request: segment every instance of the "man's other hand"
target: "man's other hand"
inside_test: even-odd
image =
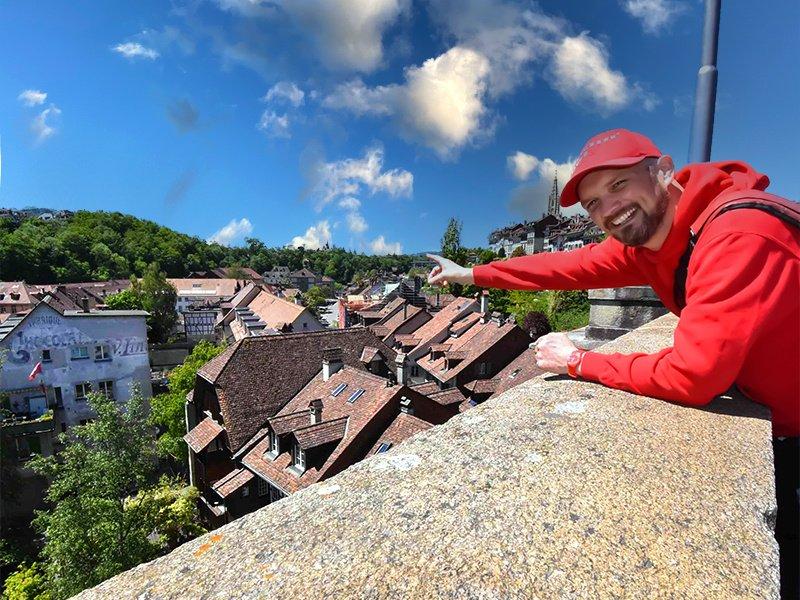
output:
[[[437,263],[428,276],[428,284],[436,286],[441,286],[454,283],[468,285],[474,283],[472,268],[463,267],[448,259],[437,255],[429,254],[426,256]]]
[[[537,339],[535,345],[536,349],[535,356],[536,364],[540,369],[557,374],[567,374],[567,362],[570,356],[577,348],[565,333],[550,333]]]

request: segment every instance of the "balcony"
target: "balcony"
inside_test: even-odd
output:
[[[778,589],[778,555],[771,529],[775,508],[769,411],[741,398],[719,398],[701,411],[561,377],[541,376],[345,471],[188,543],[168,555],[120,575],[81,595],[85,598],[285,597],[290,598],[655,598],[774,598]],[[603,352],[654,351],[670,344],[677,319],[667,315],[602,347]]]

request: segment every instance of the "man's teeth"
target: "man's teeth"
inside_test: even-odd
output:
[[[622,214],[612,221],[612,225],[618,226],[628,220],[632,215],[635,211],[635,207],[631,208]]]

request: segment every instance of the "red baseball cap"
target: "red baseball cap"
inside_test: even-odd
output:
[[[582,178],[591,172],[605,168],[619,168],[633,165],[648,157],[660,157],[662,153],[649,138],[638,133],[623,129],[613,129],[596,135],[588,140],[579,154],[571,177],[562,190],[560,198],[561,207],[568,207],[578,202],[577,189]]]

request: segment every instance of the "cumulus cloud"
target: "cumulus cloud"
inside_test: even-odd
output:
[[[384,193],[394,197],[410,196],[413,190],[413,175],[408,171],[397,168],[389,170],[383,170],[384,152],[380,146],[374,146],[366,150],[364,157],[359,159],[351,158],[333,162],[319,161],[312,170],[311,175],[313,180],[311,193],[317,200],[318,210],[337,199],[350,204],[355,204],[347,197],[365,191],[371,194]]]
[[[539,165],[539,159],[536,157],[518,150],[516,153],[508,157],[507,158],[507,164],[509,169],[515,178],[520,181],[526,180],[534,169]]]
[[[547,211],[548,199],[552,191],[554,179],[557,175],[559,193],[569,178],[574,168],[575,160],[570,160],[564,163],[557,163],[550,158],[540,159],[533,157],[536,161],[536,180],[529,185],[523,185],[513,190],[508,209],[528,219],[538,219]],[[569,215],[576,214],[582,210],[580,205],[566,209],[562,209],[562,214]]]
[[[395,255],[402,254],[402,245],[398,242],[387,242],[382,234],[369,243],[369,247],[373,254],[380,255],[387,255],[391,254]]]
[[[657,34],[669,26],[675,19],[678,16],[686,10],[686,5],[670,0],[623,0],[622,5],[627,13],[641,22],[643,29],[648,33],[653,34]]]
[[[360,81],[352,81],[337,88],[323,103],[329,107],[349,110],[357,114],[392,115],[401,135],[431,148],[442,158],[446,158],[485,131],[487,110],[484,103],[490,66],[486,57],[472,49],[456,46],[439,56],[425,61],[421,66],[408,68],[405,73],[405,83],[368,88]]]
[[[157,50],[143,46],[143,45],[137,42],[127,42],[116,45],[111,49],[130,60],[141,58],[151,60],[158,58],[160,54]]]
[[[360,213],[356,212],[349,212],[346,217],[349,230],[354,233],[362,233],[368,229],[368,225],[365,219]]]
[[[285,0],[280,3],[285,11],[295,20],[304,32],[312,38],[318,49],[320,59],[330,68],[350,70],[367,73],[375,70],[383,62],[383,34],[404,13],[410,10],[410,0]]]
[[[605,46],[587,33],[573,36],[569,22],[543,13],[532,5],[526,8],[517,3],[500,0],[428,0],[428,10],[447,42],[455,44],[443,54],[406,69],[403,82],[369,87],[358,79],[340,85],[324,99],[323,105],[329,108],[346,110],[358,116],[389,117],[405,139],[431,147],[443,160],[452,157],[467,144],[480,142],[491,135],[494,121],[490,103],[532,81],[537,72],[546,73],[546,81],[567,100],[606,114],[622,109],[638,98],[645,110],[652,110],[658,101],[639,84],[629,82],[622,73],[611,68],[609,54]]]
[[[338,201],[338,207],[349,210],[356,210],[360,208],[361,202],[357,198],[351,197],[345,197]]]
[[[56,106],[52,104],[42,111],[35,117],[31,123],[31,130],[34,134],[36,143],[41,143],[52,136],[57,133],[57,129],[54,123],[60,116],[62,111]]]
[[[287,102],[295,107],[301,106],[304,102],[305,93],[293,82],[285,81],[277,82],[272,88],[270,88],[262,100],[266,102]]]
[[[306,249],[316,250],[324,247],[331,243],[331,230],[328,220],[323,220],[312,226],[307,229],[304,235],[293,237],[290,245],[297,248],[302,246]]]
[[[246,217],[239,220],[233,219],[225,226],[212,235],[207,241],[210,243],[217,243],[221,245],[228,246],[232,245],[234,242],[243,240],[244,237],[249,235],[253,231],[253,227],[250,221]]]
[[[289,118],[287,114],[279,115],[273,111],[269,110],[265,110],[262,114],[259,122],[257,128],[264,133],[267,137],[274,138],[291,138]]]
[[[17,99],[26,106],[30,107],[40,105],[44,103],[48,94],[39,90],[28,89],[20,93]]]
[[[179,132],[184,133],[196,128],[198,123],[198,112],[191,102],[185,99],[181,99],[167,106],[166,111],[168,118],[178,130]]]
[[[602,112],[612,112],[626,106],[631,98],[631,91],[625,77],[621,72],[612,70],[609,66],[607,50],[604,45],[584,32],[575,37],[564,37],[555,52],[552,65],[553,86],[566,98],[574,102],[595,104]]]

